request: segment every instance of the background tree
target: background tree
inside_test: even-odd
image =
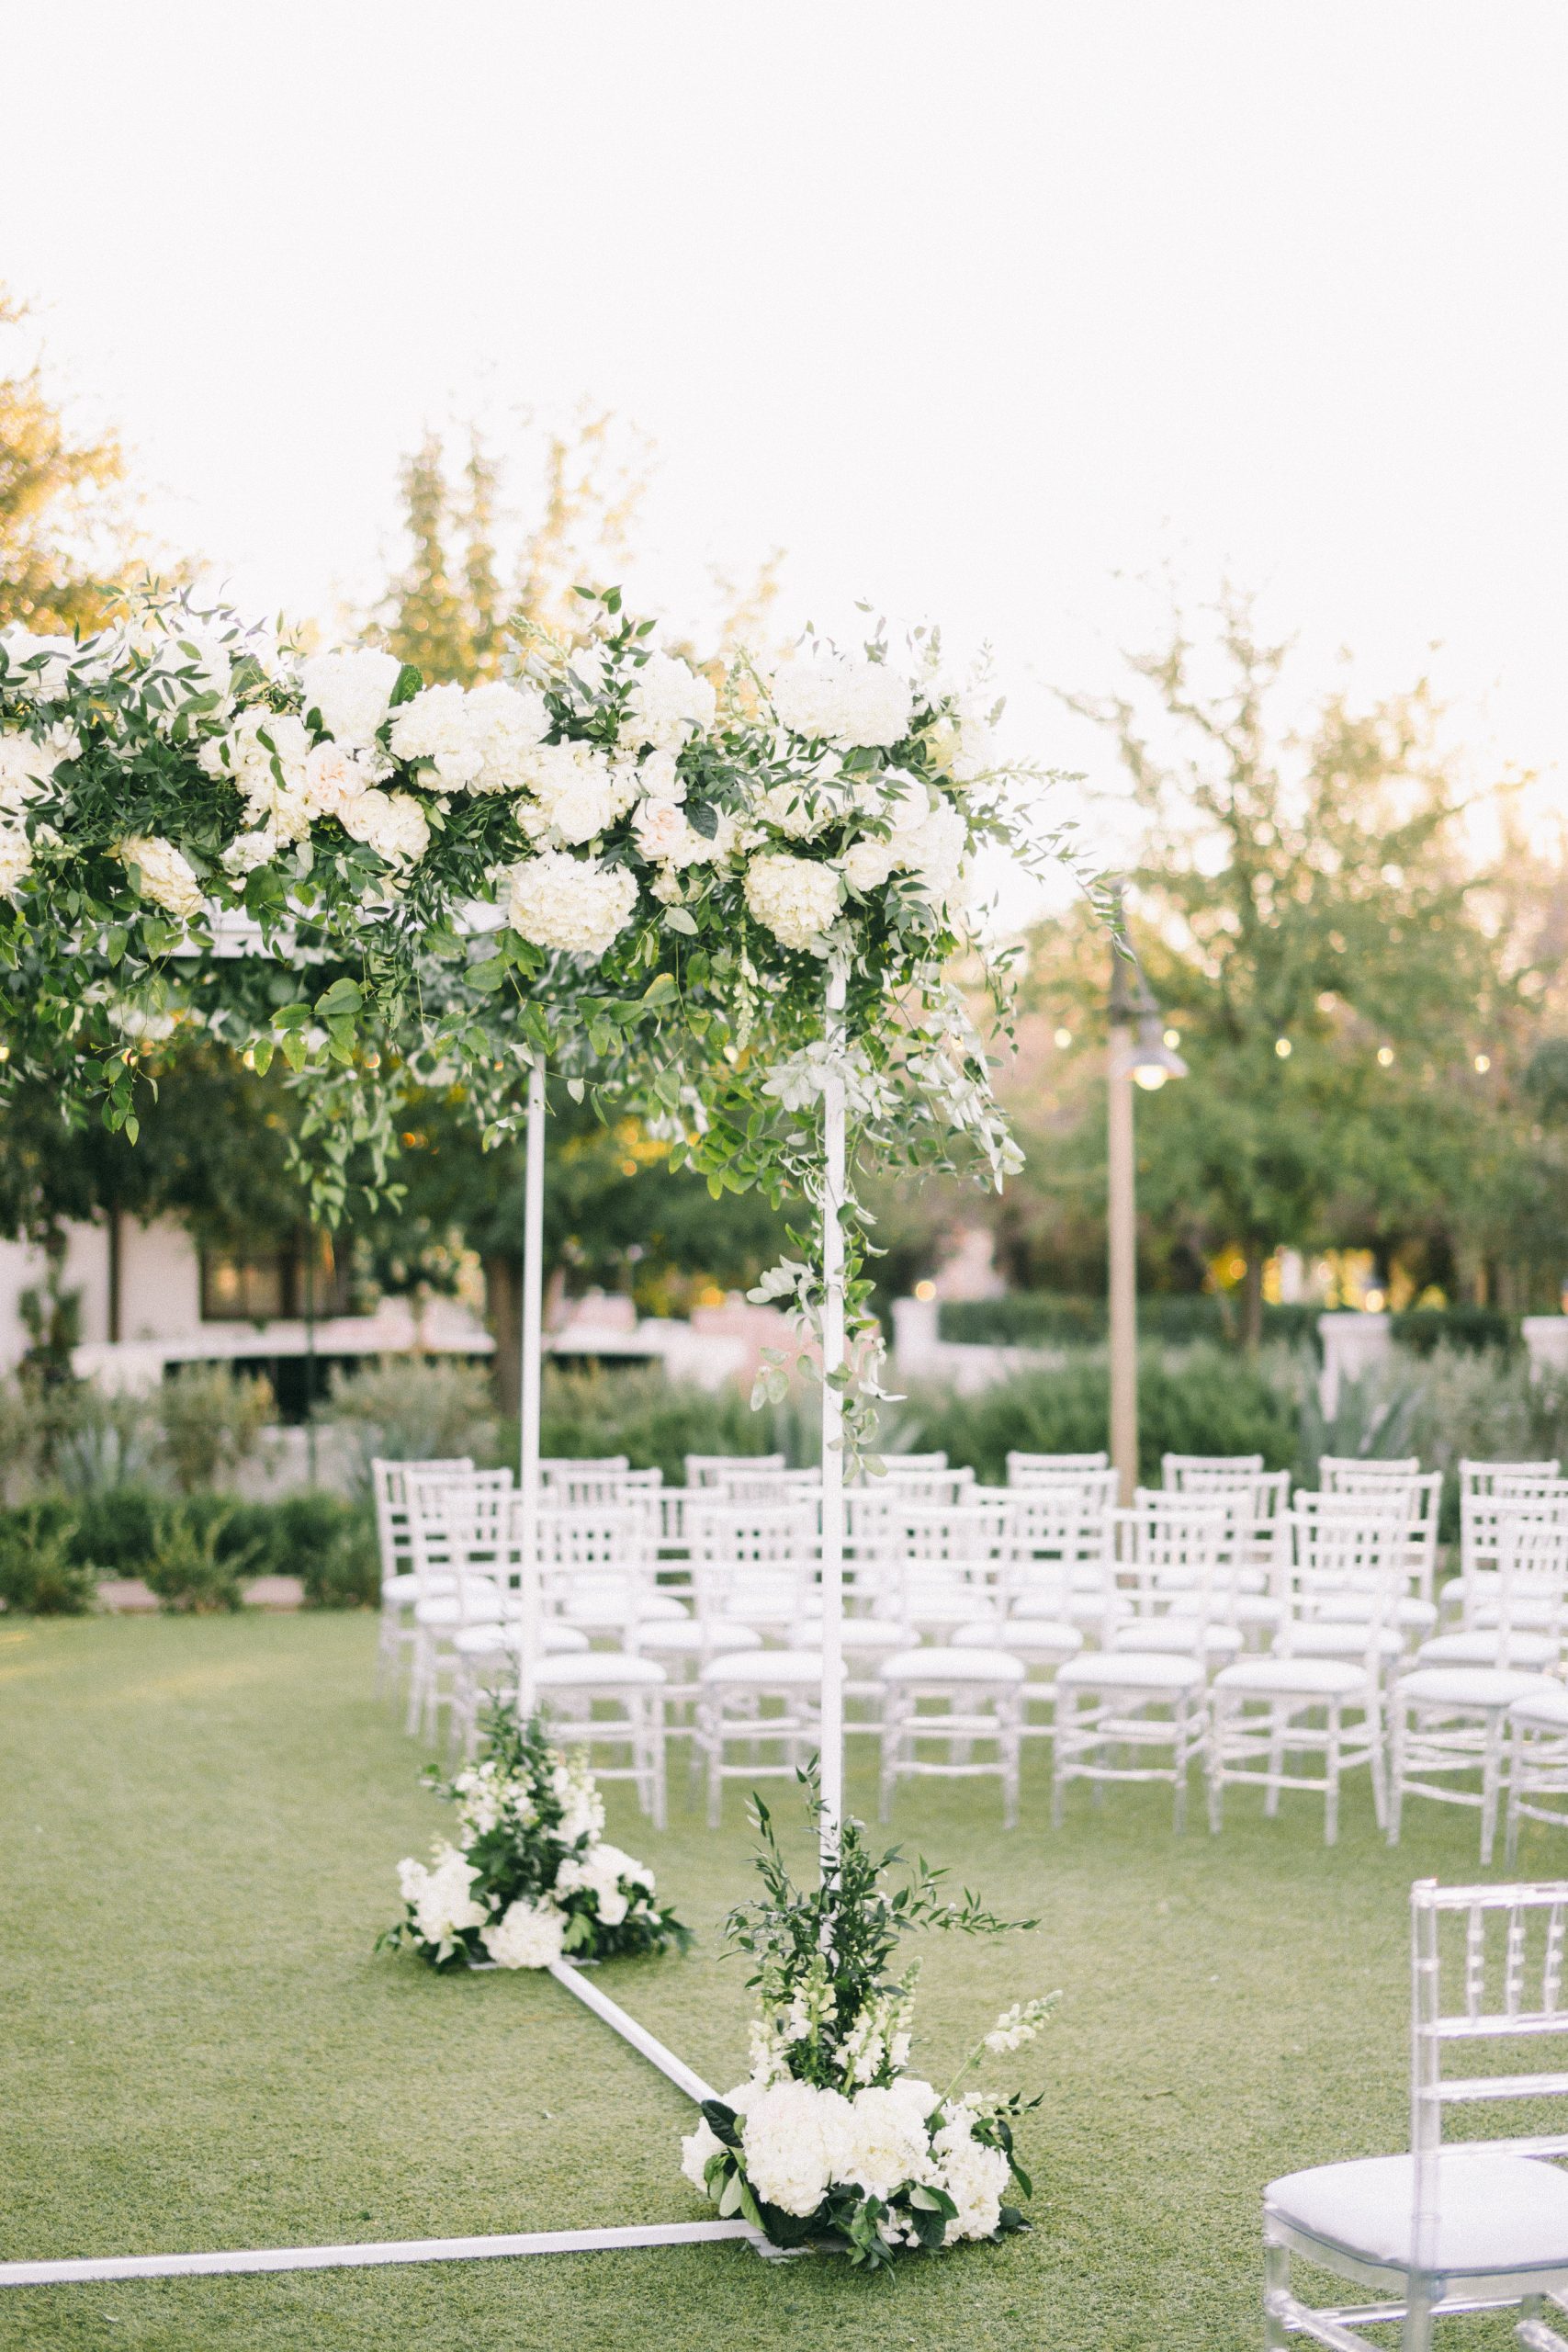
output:
[[[0,379],[0,626],[19,622],[41,635],[92,628],[116,601],[116,586],[134,561],[133,540],[121,492],[126,469],[123,454],[114,436],[79,437],[45,380],[40,358],[23,350],[27,308],[0,287],[0,354],[6,355]]]

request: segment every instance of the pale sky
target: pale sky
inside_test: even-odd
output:
[[[73,0],[67,9],[0,0],[6,89],[0,277],[39,302],[51,366],[130,442],[155,528],[207,558],[244,605],[321,614],[378,585],[391,545],[395,469],[427,423],[608,404],[652,436],[660,459],[637,587],[682,617],[713,560],[741,571],[782,545],[788,617],[845,626],[855,599],[996,648],[1020,749],[1110,782],[1107,752],[1045,690],[1109,683],[1117,644],[1147,634],[1150,609],[1125,582],[1166,560],[1199,593],[1224,569],[1262,591],[1269,618],[1302,634],[1306,678],[1348,645],[1369,688],[1402,685],[1429,662],[1479,759],[1541,767],[1560,790],[1567,740],[1564,428],[1567,15],[1558,0],[745,0],[442,6],[382,0]]]

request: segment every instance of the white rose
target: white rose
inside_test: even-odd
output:
[[[404,1901],[414,1913],[414,1928],[421,1939],[435,1947],[443,1958],[451,1951],[458,1935],[485,1925],[488,1915],[483,1905],[473,1899],[471,1889],[479,1871],[448,1844],[437,1845],[431,1868],[407,1858],[399,1864],[400,1888]]]
[[[189,920],[200,911],[205,898],[197,876],[182,854],[170,842],[160,837],[129,836],[118,844],[117,854],[128,867],[134,867],[139,875],[141,893],[177,919]]]
[[[681,808],[667,800],[645,799],[637,808],[631,821],[639,850],[651,862],[666,862],[680,868],[712,855],[716,844],[696,832]]]
[[[780,720],[795,733],[810,740],[826,740],[848,748],[890,748],[908,733],[914,701],[909,684],[884,662],[840,655],[828,655],[793,664],[778,673],[773,683],[773,703]]]
[[[850,846],[840,862],[846,880],[856,891],[863,893],[881,888],[889,878],[898,859],[898,852],[895,842],[884,842],[870,838],[863,838]]]
[[[311,815],[334,816],[346,822],[346,816],[376,781],[375,775],[361,764],[359,755],[333,740],[313,745],[303,764],[303,787]]]
[[[367,843],[389,863],[399,866],[416,863],[429,845],[429,826],[420,804],[409,794],[373,787],[363,791],[340,812],[340,820],[352,837]]]
[[[495,1962],[504,1969],[546,1968],[558,1961],[562,1954],[565,1922],[559,1911],[550,1903],[536,1905],[521,1898],[513,1902],[499,1920],[482,1928],[479,1939]]]
[[[683,802],[687,794],[687,783],[680,771],[674,754],[667,751],[656,751],[648,754],[637,767],[637,782],[648,797],[679,804]]]
[[[47,785],[62,761],[77,756],[81,749],[79,737],[66,726],[55,725],[40,738],[18,731],[0,732],[0,812],[19,816]]]
[[[401,665],[394,654],[369,648],[312,655],[302,663],[299,671],[305,712],[319,711],[324,731],[344,744],[363,746],[370,744],[386,718]]]
[[[694,734],[712,727],[716,713],[716,697],[711,682],[693,671],[682,660],[654,651],[636,673],[620,730],[624,741],[674,752]]]
[[[744,888],[747,905],[753,916],[786,947],[821,952],[822,934],[837,918],[840,904],[839,876],[833,866],[784,854],[765,854],[753,857],[748,865]]]
[[[579,859],[562,852],[548,851],[513,869],[508,910],[509,923],[524,938],[543,947],[599,958],[631,920],[637,898],[637,877],[624,867],[609,867],[593,859]],[[563,1836],[572,1837],[563,1825]]]

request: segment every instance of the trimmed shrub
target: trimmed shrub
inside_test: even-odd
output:
[[[6,1514],[0,1523],[0,1600],[6,1610],[41,1615],[86,1613],[94,1606],[96,1580],[95,1571],[73,1555],[77,1526],[63,1500],[52,1498]]]
[[[167,1375],[152,1401],[161,1433],[161,1453],[177,1487],[183,1494],[211,1487],[254,1453],[262,1430],[276,1419],[276,1401],[269,1381],[239,1375],[221,1364],[189,1364]]]
[[[225,1554],[220,1547],[228,1514],[197,1513],[183,1506],[166,1512],[156,1530],[152,1554],[141,1568],[141,1577],[167,1611],[181,1613],[216,1613],[239,1610],[244,1602],[238,1577],[254,1565],[248,1555]]]
[[[994,1299],[945,1302],[939,1311],[939,1336],[953,1342],[1059,1348],[1103,1341],[1107,1332],[1108,1310],[1105,1300],[1040,1293],[1011,1293]],[[1139,1333],[1144,1340],[1175,1346],[1238,1340],[1240,1333],[1240,1301],[1234,1295],[1201,1294],[1145,1294],[1138,1301]],[[1289,1345],[1317,1345],[1316,1305],[1264,1305],[1264,1340]]]

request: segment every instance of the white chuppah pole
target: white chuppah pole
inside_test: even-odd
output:
[[[534,1713],[536,1698],[536,1669],[540,1633],[539,1538],[543,1219],[547,1102],[543,1055],[533,1055],[528,1077],[521,1332],[521,1468],[520,1555],[521,1609],[518,1706],[524,1723]]]
[[[845,1043],[844,1017],[847,976],[841,965],[833,965],[827,985],[825,1035],[830,1056],[825,1077],[822,1185],[822,1487],[820,1569],[822,1685],[820,1709],[821,1841],[824,1862],[836,1856],[843,1804],[843,1746],[842,1630],[844,1534],[843,1451],[843,1395],[838,1379],[845,1362],[844,1250],[841,1217],[846,1179],[846,1100],[840,1063]]]

